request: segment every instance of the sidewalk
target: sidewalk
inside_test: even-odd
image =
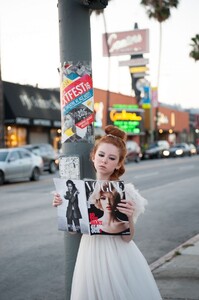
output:
[[[152,271],[158,286],[161,294],[164,300],[199,300],[199,234],[198,234],[181,245],[166,255],[150,265],[151,271]]]

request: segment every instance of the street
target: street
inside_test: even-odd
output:
[[[39,182],[30,182],[10,183],[0,187],[1,194],[0,199],[1,206],[0,215],[0,258],[0,300],[64,300],[65,275],[64,254],[64,233],[57,230],[56,209],[52,207],[53,177],[59,177],[58,171],[56,175],[50,175],[46,173],[42,175]],[[139,217],[136,227],[136,231],[134,240],[150,264],[199,232],[199,186],[199,155],[191,157],[183,158],[142,161],[138,164],[130,163],[126,165],[126,173],[123,179],[127,182],[133,182],[142,195],[149,201],[145,214]]]

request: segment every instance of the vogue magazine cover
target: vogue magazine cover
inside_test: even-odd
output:
[[[54,181],[56,190],[60,195],[63,201],[62,205],[58,206],[57,213],[58,211],[58,230],[65,230],[71,232],[84,233],[94,235],[126,235],[130,234],[128,218],[117,210],[117,204],[123,199],[125,199],[124,182],[122,181],[108,181],[86,180],[76,180],[55,178]]]
[[[127,216],[121,213],[117,209],[117,204],[122,200],[120,199],[125,199],[124,185],[124,181],[105,181],[85,180],[86,195],[88,200],[88,209],[90,232],[91,235],[98,234],[102,234],[117,235],[130,234],[129,225]]]

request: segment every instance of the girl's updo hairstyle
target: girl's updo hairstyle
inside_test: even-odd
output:
[[[125,170],[124,165],[125,158],[127,153],[126,144],[126,142],[127,136],[125,132],[121,130],[117,127],[112,125],[109,125],[105,127],[105,135],[100,138],[96,143],[94,146],[93,150],[91,152],[91,156],[90,154],[91,159],[93,159],[98,148],[100,144],[105,143],[115,145],[119,150],[120,155],[119,159],[120,167],[117,171],[117,169],[115,169],[110,178],[110,180],[118,180],[120,176],[124,174]]]

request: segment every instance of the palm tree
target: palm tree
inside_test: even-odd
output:
[[[110,79],[111,75],[110,64],[110,55],[109,50],[108,39],[107,24],[104,12],[104,9],[99,9],[97,10],[91,10],[90,13],[91,15],[94,11],[97,16],[98,16],[102,15],[103,19],[105,34],[106,39],[105,37],[106,46],[108,50],[108,78],[107,85],[106,100],[106,104],[107,110],[106,108],[107,114],[106,114],[107,116],[106,123],[108,124],[109,119],[108,112],[109,107],[110,103],[110,89],[109,91],[110,85]],[[109,3],[112,0],[108,0]]]
[[[199,59],[199,34],[196,34],[195,37],[191,38],[192,44],[189,45],[192,46],[192,49],[190,53],[189,52],[189,56],[195,60],[196,61],[198,61]]]
[[[158,63],[157,82],[157,89],[159,88],[160,74],[161,55],[162,53],[162,22],[166,21],[171,15],[171,8],[177,8],[179,1],[177,0],[141,0],[140,4],[145,6],[146,7],[146,11],[149,17],[149,18],[153,18],[158,21],[160,25],[159,46],[159,59]],[[155,127],[155,131],[156,139],[158,139],[158,113],[159,109],[157,105],[156,110]]]
[[[153,18],[159,22],[160,26],[160,30],[159,47],[159,60],[158,64],[157,83],[157,87],[159,86],[160,72],[160,67],[162,48],[162,22],[166,21],[171,15],[171,8],[177,8],[179,1],[177,0],[141,0],[141,5],[144,5],[146,8],[147,16],[148,14],[149,18]]]

